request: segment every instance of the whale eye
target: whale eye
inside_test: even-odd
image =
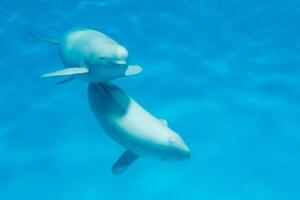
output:
[[[169,137],[168,140],[169,144],[173,144],[174,142],[173,137]]]

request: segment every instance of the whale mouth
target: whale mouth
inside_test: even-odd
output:
[[[125,60],[124,60],[118,60],[113,62],[116,64],[119,65],[123,66],[128,64],[127,63]]]

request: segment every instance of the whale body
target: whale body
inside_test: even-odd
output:
[[[105,132],[115,141],[124,147],[126,150],[112,167],[112,172],[115,174],[121,173],[132,163],[138,158],[142,156],[149,157],[153,157],[165,160],[183,160],[190,157],[190,150],[181,137],[169,127],[165,120],[161,120],[156,118],[148,112],[122,90],[118,87],[109,83],[98,83],[96,84],[89,84],[88,89],[88,97],[91,109]]]
[[[71,30],[64,34],[60,40],[56,40],[33,35],[35,38],[55,44],[59,45],[59,54],[66,68],[53,72],[45,74],[41,77],[47,78],[54,77],[65,77],[69,78],[61,82],[63,83],[77,78],[90,83],[102,82],[121,77],[129,76],[138,74],[142,72],[142,68],[138,65],[129,65],[128,60],[128,53],[126,48],[104,34],[100,32],[91,29],[77,28]]]

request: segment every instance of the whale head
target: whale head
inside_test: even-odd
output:
[[[125,48],[122,46],[118,46],[116,49],[116,50],[113,57],[112,56],[112,61],[114,64],[121,65],[126,65],[128,60],[128,53],[126,49],[127,48]]]
[[[110,44],[102,45],[98,45],[92,53],[93,61],[92,65],[97,66],[102,66],[100,67],[107,66],[113,66],[117,67],[124,68],[128,65],[128,52],[125,47],[115,43],[108,43]]]
[[[174,133],[168,138],[168,155],[166,159],[173,160],[179,160],[188,159],[191,157],[191,153],[190,150],[183,140],[178,134]]]

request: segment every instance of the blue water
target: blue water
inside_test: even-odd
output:
[[[40,0],[0,0],[0,72],[0,105],[0,200],[29,200],[116,200],[120,199],[141,200],[165,199],[220,200],[300,200],[300,195],[300,32],[300,2],[296,0],[156,0],[151,1],[133,0],[88,0],[78,1],[64,0],[60,1]],[[137,161],[124,173],[118,176],[112,175],[110,168],[124,149],[106,136],[92,114],[87,101],[86,93],[87,85],[79,80],[58,87],[55,80],[46,80],[39,78],[41,74],[63,68],[55,46],[35,40],[28,36],[29,32],[58,38],[65,32],[74,27],[84,27],[96,29],[112,37],[128,49],[132,62],[144,66],[143,75],[114,81],[154,115],[167,120],[170,127],[180,133],[192,150],[192,160],[181,162],[171,162],[142,158]]]

